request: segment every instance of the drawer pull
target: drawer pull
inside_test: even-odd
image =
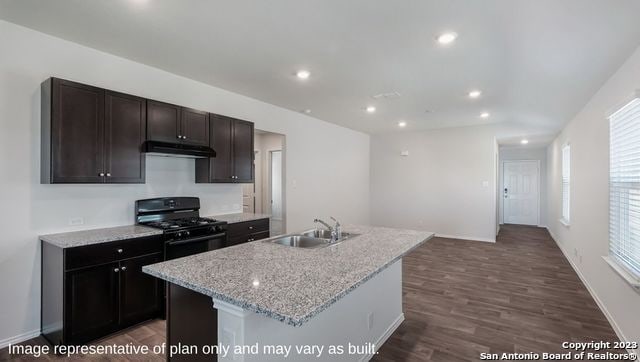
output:
[[[252,238],[250,238],[246,241],[251,242],[255,240],[256,239]]]
[[[117,248],[117,252],[121,254],[122,252],[123,254],[123,249],[119,248],[118,250]]]
[[[126,269],[126,266],[122,266],[121,269],[123,271],[127,270]]]
[[[117,272],[115,273],[119,272],[120,269],[118,268],[114,268],[114,272]]]
[[[249,226],[248,228],[249,230],[253,230],[255,228],[253,226]]]

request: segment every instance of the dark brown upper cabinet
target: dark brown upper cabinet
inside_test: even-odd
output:
[[[209,129],[210,125],[209,120],[209,113],[192,109],[182,108],[180,125],[181,123],[180,133],[182,137],[182,142],[195,145],[205,146],[209,146]]]
[[[110,183],[145,183],[145,156],[140,150],[141,144],[146,140],[146,99],[110,91],[106,91],[105,100],[105,159],[106,181]]]
[[[216,151],[216,157],[214,158],[196,160],[196,183],[250,183],[254,181],[254,123],[220,115],[210,114],[210,147]]]
[[[147,139],[150,140],[174,143],[184,143],[194,145],[209,146],[209,114],[205,112],[156,101],[149,100],[147,104]]]
[[[41,102],[42,108],[41,183],[144,183],[144,156],[141,152],[140,147],[145,138],[146,120],[146,99],[108,91],[95,87],[55,78],[50,78],[42,84],[41,91],[42,97]]]

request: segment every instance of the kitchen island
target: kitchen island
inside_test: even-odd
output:
[[[209,344],[229,345],[231,350],[218,352],[218,361],[250,361],[287,360],[367,360],[403,321],[402,302],[402,257],[432,237],[433,233],[428,232],[365,226],[345,226],[344,231],[358,235],[335,245],[321,248],[307,249],[280,245],[264,240],[248,243],[143,267],[144,272],[169,282],[170,293],[175,292],[176,297],[169,300],[168,338],[172,344],[178,341],[204,340],[201,326],[217,321],[217,327],[210,326],[210,333],[218,338],[209,339]],[[217,310],[217,317],[192,312],[207,305]],[[173,329],[171,314],[181,316]],[[186,359],[195,360],[194,356],[182,356]]]

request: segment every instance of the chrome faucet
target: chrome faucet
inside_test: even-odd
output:
[[[327,229],[331,234],[331,242],[335,242],[341,239],[342,237],[342,228],[340,224],[334,217],[330,217],[332,220],[336,222],[335,226],[333,227],[326,222],[318,218],[314,219],[314,223],[318,224],[319,223],[325,226]]]
[[[334,222],[335,220],[335,225],[333,229],[332,236],[335,234],[335,240],[339,240],[342,239],[342,227],[338,220],[331,216],[330,217]]]

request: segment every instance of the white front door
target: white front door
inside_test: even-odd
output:
[[[538,161],[505,161],[503,165],[503,188],[502,192],[503,202],[503,217],[504,223],[513,224],[538,225],[539,205],[539,166]]]

